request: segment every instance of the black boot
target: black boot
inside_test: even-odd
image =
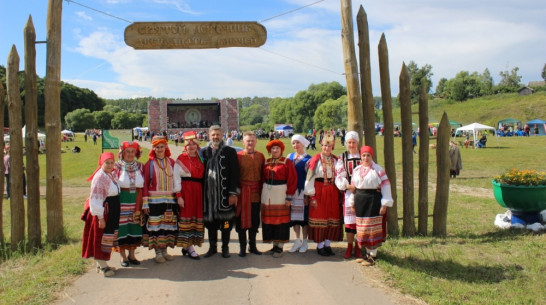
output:
[[[209,249],[207,252],[204,256],[206,258],[210,257],[217,253],[217,230],[214,230],[208,229],[209,243]]]
[[[249,252],[254,254],[257,255],[262,255],[262,252],[259,251],[256,246],[256,239],[257,231],[253,230],[249,230]]]
[[[221,235],[222,233],[222,257],[227,258],[228,258],[231,256],[229,252],[229,247],[230,231],[228,230],[222,230]]]
[[[240,247],[240,251],[238,255],[241,257],[245,257],[246,255],[246,246],[247,242],[246,233],[247,230],[245,230],[241,229],[238,233]]]

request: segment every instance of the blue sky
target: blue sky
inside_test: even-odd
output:
[[[340,0],[237,0],[74,0],[77,2],[117,17],[113,18],[71,2],[63,1],[62,42],[62,80],[94,91],[102,98],[120,98],[149,96],[187,99],[198,98],[222,98],[251,96],[290,97],[314,83],[337,81],[345,86],[345,79],[341,43]],[[372,62],[372,85],[375,97],[380,95],[377,48],[381,34],[385,33],[388,45],[392,94],[398,94],[398,77],[403,62],[415,61],[420,67],[428,63],[432,66],[434,90],[440,78],[453,78],[459,71],[482,72],[487,67],[498,84],[499,72],[518,67],[523,83],[538,80],[546,59],[546,1],[516,0],[476,1],[472,0],[428,1],[387,0],[381,1],[353,1],[353,16],[362,4],[368,16]],[[235,48],[196,50],[136,50],[124,44],[124,30],[130,23],[139,21],[258,21],[267,28],[267,41],[261,48]],[[23,30],[29,16],[32,16],[38,40],[46,40],[47,0],[0,0],[3,9],[0,21],[0,63],[5,66],[11,47],[15,45],[21,58],[20,70],[24,68],[23,53]],[[45,77],[46,45],[36,45],[38,75]]]

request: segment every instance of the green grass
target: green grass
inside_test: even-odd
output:
[[[524,124],[528,121],[535,119],[546,119],[546,108],[544,104],[546,101],[546,92],[541,91],[527,96],[520,96],[516,93],[490,96],[469,100],[462,102],[450,102],[446,100],[436,99],[429,100],[429,122],[440,122],[442,116],[444,111],[448,114],[449,119],[459,122],[465,125],[477,122],[497,128],[497,122],[508,117],[520,120]],[[400,107],[393,109],[393,117],[395,122],[400,122]],[[412,111],[418,112],[418,104],[412,106]],[[413,115],[412,121],[418,123],[418,115]]]
[[[432,304],[543,304],[546,297],[546,270],[544,263],[546,236],[521,230],[500,230],[493,226],[495,215],[506,211],[493,200],[490,181],[492,177],[512,167],[531,169],[546,170],[546,164],[542,160],[546,152],[546,141],[546,137],[500,138],[498,145],[493,136],[488,142],[488,148],[478,150],[462,148],[463,168],[459,177],[450,181],[455,187],[464,188],[467,192],[450,192],[447,238],[424,237],[406,238],[391,236],[379,251],[378,267],[389,285]],[[78,135],[76,141],[63,144],[71,149],[75,144],[83,148],[80,154],[62,153],[63,169],[63,185],[64,225],[69,243],[55,247],[47,244],[42,251],[34,254],[11,253],[10,258],[0,261],[0,304],[49,304],[61,290],[89,268],[91,262],[80,259],[80,239],[84,224],[79,218],[83,208],[83,203],[89,191],[89,183],[84,180],[95,170],[101,144],[93,146],[92,141],[83,144],[83,136]],[[398,186],[398,197],[401,201],[401,147],[400,138],[396,138],[395,143]],[[429,183],[434,185],[436,173],[435,150],[430,150]],[[8,242],[10,233],[9,201],[4,201],[4,231]],[[383,137],[378,137],[378,164],[383,165]],[[433,186],[429,190],[429,210],[432,215],[435,191]],[[45,156],[40,156],[41,180],[45,184]],[[266,140],[259,140],[257,149],[265,153]],[[44,236],[46,231],[45,209],[41,210]],[[338,141],[334,153],[339,154],[344,150]],[[288,139],[284,139],[287,153],[292,151]],[[429,232],[432,232],[432,218],[429,218]],[[9,245],[5,244],[2,253],[8,252]],[[417,156],[414,174],[417,182]],[[400,201],[398,215],[403,215]],[[140,161],[146,161],[147,150]],[[239,141],[234,145],[243,146]],[[309,151],[313,155],[319,151]]]

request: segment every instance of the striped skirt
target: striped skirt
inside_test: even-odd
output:
[[[356,227],[357,231],[356,238],[360,246],[371,250],[379,248],[386,238],[386,217],[379,214],[381,207],[381,193],[374,189],[357,189],[355,196]]]
[[[177,214],[178,210],[178,206],[171,194],[170,196],[169,196],[163,192],[157,192],[156,196],[148,196],[149,201],[148,202],[150,211],[147,220],[142,239],[142,245],[151,249],[164,249],[168,247],[175,248],[178,233]]]
[[[141,244],[142,236],[142,228],[140,224],[140,217],[135,217],[141,212],[140,208],[142,200],[142,189],[140,188],[131,193],[130,189],[122,189],[120,193],[120,216],[119,220],[118,243],[119,247],[113,249],[118,252],[125,249],[134,249]],[[135,212],[139,212],[136,215]]]

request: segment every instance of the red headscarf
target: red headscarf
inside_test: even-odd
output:
[[[153,149],[156,146],[160,144],[164,144],[165,146],[165,157],[170,157],[171,155],[170,149],[169,149],[167,141],[165,137],[161,136],[154,136],[153,140],[152,138],[152,151],[151,149],[149,153],[149,157],[151,160],[155,159],[155,152]]]
[[[101,169],[102,166],[105,161],[110,159],[115,160],[114,154],[111,152],[105,152],[101,154],[98,161],[98,166],[97,168],[89,178],[87,178],[87,181],[91,181],[99,169]]]
[[[134,148],[136,151],[136,156],[135,154],[136,159],[139,159],[141,155],[141,152],[140,147],[138,143],[133,141],[129,142],[127,141],[123,141],[119,148],[118,157],[118,159],[122,160],[123,158],[123,151],[128,148]]]
[[[282,155],[285,149],[285,146],[283,142],[277,139],[270,141],[266,146],[267,151],[270,153],[271,153],[271,149],[273,146],[277,146],[281,148],[281,155]]]
[[[360,155],[361,155],[365,152],[371,153],[372,159],[374,155],[373,148],[369,146],[364,146],[362,147],[361,147],[360,151]]]

